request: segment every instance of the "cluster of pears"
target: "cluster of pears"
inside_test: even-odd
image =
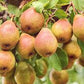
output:
[[[81,50],[77,43],[77,41],[71,40],[73,33],[78,38],[83,41],[84,39],[84,32],[83,34],[84,27],[83,23],[84,19],[84,16],[80,15],[76,15],[74,18],[73,24],[73,28],[69,21],[65,18],[66,19],[60,19],[56,22],[53,24],[51,29],[43,27],[45,18],[44,18],[43,14],[38,13],[33,6],[22,13],[20,17],[21,31],[22,31],[21,36],[18,29],[16,26],[13,21],[9,20],[5,21],[0,27],[0,49],[1,47],[0,54],[0,74],[5,77],[3,79],[3,84],[34,84],[35,78],[37,76],[40,78],[44,77],[46,75],[48,66],[47,67],[47,63],[42,59],[37,60],[35,64],[35,69],[28,63],[24,62],[23,60],[25,59],[28,60],[34,57],[36,53],[43,57],[48,57],[53,55],[56,51],[59,46],[58,43],[62,43],[63,45],[63,47],[62,48],[67,52],[69,61],[68,65],[63,69],[65,69],[71,68],[75,60],[80,57],[81,53]],[[68,75],[66,71],[64,70],[64,71],[57,72],[59,71],[51,71],[50,79],[52,83],[53,84],[65,84],[67,81]],[[22,60],[22,61],[18,62],[18,63],[16,62],[15,53],[12,53],[13,48],[14,49],[19,53]],[[63,76],[65,75],[66,77]],[[53,82],[54,81],[56,82]]]

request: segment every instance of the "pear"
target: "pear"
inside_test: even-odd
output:
[[[19,32],[15,25],[11,20],[8,20],[4,22],[0,27],[0,45],[3,50],[9,50],[13,48],[14,48],[17,43],[19,39]]]
[[[32,58],[34,55],[35,54],[34,47],[35,38],[32,36],[28,34],[24,33],[22,33],[20,37],[20,39],[17,46],[17,50],[20,54],[22,58],[27,59]]]
[[[37,77],[42,78],[46,75],[48,69],[48,65],[46,61],[47,60],[42,59],[38,59],[37,61],[36,59],[35,68],[35,69]]]
[[[53,69],[52,69],[49,76],[50,80],[52,84],[66,84],[68,82],[68,78],[69,78],[68,74],[66,70],[58,71],[57,71]]]
[[[15,70],[15,66],[10,72],[9,71],[5,77],[2,77],[2,84],[16,84],[14,77]]]
[[[15,58],[12,52],[8,51],[4,51],[0,50],[0,73],[2,76],[6,76],[6,74],[12,70],[15,66]]]
[[[50,29],[46,28],[42,28],[38,35],[36,36],[35,43],[34,45],[35,49],[39,55],[44,57],[48,57],[55,53],[58,46],[58,45],[57,41],[55,37],[51,31]]]
[[[63,45],[63,49],[67,52],[69,58],[74,60],[75,59],[79,58],[81,55],[81,50],[79,46],[76,41],[72,40],[71,41]]]
[[[79,14],[75,15],[73,23],[73,32],[76,37],[83,41],[84,41],[84,16],[82,15],[77,15]]]
[[[71,58],[72,57],[68,57],[68,64],[65,68],[64,66],[64,69],[68,69],[72,68],[72,67],[74,64],[76,60],[77,59],[73,59],[73,57]]]
[[[21,26],[23,31],[29,34],[34,34],[38,33],[41,29],[44,23],[44,16],[41,14],[37,12],[36,11],[34,7],[32,7],[23,12],[20,18],[20,20]]]
[[[10,76],[12,77],[3,77],[2,80],[2,84],[17,84],[14,79],[14,77]]]
[[[19,62],[16,68],[15,75],[15,77],[14,77],[17,84],[34,84],[35,76],[35,72],[31,65],[25,62]]]
[[[80,65],[84,67],[84,56],[80,56],[79,60],[78,60]]]
[[[65,43],[69,41],[71,39],[72,35],[72,27],[68,20],[66,19],[59,19],[58,21],[54,23],[52,27],[52,31],[55,36],[57,39],[59,43]]]

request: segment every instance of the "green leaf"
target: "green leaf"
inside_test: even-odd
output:
[[[23,12],[29,8],[32,4],[33,1],[35,1],[35,0],[31,0],[31,1],[24,5],[22,9],[20,10]]]
[[[37,0],[40,1],[42,4],[43,2],[44,7],[45,7],[49,4],[50,0]]]
[[[7,10],[7,8],[1,5],[0,6],[0,12],[4,10]]]
[[[60,61],[56,53],[54,54],[51,56],[50,56],[48,61],[49,63],[49,67],[53,68],[57,70],[61,70],[62,69]]]
[[[0,20],[0,26],[2,24],[2,20]]]
[[[56,17],[61,18],[66,18],[67,16],[67,15],[64,10],[60,9],[58,9],[55,14]]]
[[[49,9],[55,7],[57,3],[59,0],[50,0],[49,5],[45,8]]]
[[[40,79],[36,77],[34,84],[43,84],[41,80]]]
[[[69,10],[70,14],[69,18],[68,18],[71,24],[73,24],[73,21],[75,14],[72,7],[70,7]]]
[[[71,0],[59,0],[57,5],[62,6],[68,5],[70,1]]]
[[[77,10],[81,10],[84,11],[84,0],[73,0],[73,2],[75,6],[75,7]]]
[[[44,8],[43,3],[39,1],[36,1],[32,3],[32,5],[36,10],[38,12],[42,13],[42,12]]]
[[[20,16],[21,12],[18,8],[19,7],[17,7],[13,5],[8,4],[10,5],[6,6],[8,7],[8,12],[17,16],[17,17]]]
[[[58,48],[56,52],[58,56],[61,63],[62,68],[66,67],[68,64],[68,58],[67,54],[63,49],[59,48]]]
[[[80,47],[82,52],[82,56],[84,56],[84,42],[78,39],[77,40],[77,41]]]

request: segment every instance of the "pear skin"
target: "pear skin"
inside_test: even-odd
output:
[[[68,75],[67,71],[66,70],[58,71],[57,71],[53,69],[54,70],[51,70],[49,77],[52,84],[67,84],[69,76]]]
[[[73,23],[73,32],[76,37],[83,41],[84,41],[84,16],[82,15],[76,14],[78,15],[75,15]]]
[[[4,22],[0,27],[0,45],[3,50],[9,50],[15,47],[19,39],[19,32],[15,25],[11,20],[8,20]]]
[[[2,51],[1,49],[0,54],[0,73],[2,76],[6,76],[6,74],[12,70],[15,66],[15,61],[16,63],[15,58],[12,52],[8,51]]]
[[[57,39],[59,43],[65,43],[69,41],[71,39],[72,35],[72,27],[68,20],[66,19],[59,19],[58,21],[54,23],[52,27],[52,31],[55,36]]]
[[[48,57],[55,53],[58,46],[58,45],[57,41],[55,37],[51,31],[50,29],[46,28],[42,28],[38,35],[36,36],[35,43],[34,45],[35,49],[39,55],[44,57]]]
[[[38,33],[41,29],[44,23],[44,16],[41,14],[37,12],[36,11],[34,7],[32,7],[23,12],[20,18],[20,20],[21,26],[23,31],[29,34],[34,34]]]
[[[46,75],[48,68],[47,62],[43,59],[38,59],[37,61],[36,59],[35,68],[35,69],[37,77],[42,78]]]
[[[65,70],[68,69],[72,68],[72,67],[74,64],[76,60],[77,59],[75,59],[72,57],[73,58],[69,57],[68,58],[68,65],[64,68]]]
[[[63,48],[67,53],[69,57],[69,58],[74,59],[76,59],[80,57],[81,55],[81,50],[79,46],[76,41],[72,40],[71,41],[63,45]]]
[[[34,55],[35,54],[34,47],[35,38],[32,36],[28,34],[24,33],[22,33],[20,37],[20,39],[17,45],[17,50],[20,54],[22,58],[27,59],[32,58]]]
[[[80,65],[84,67],[84,56],[80,56],[79,60],[78,60]]]
[[[35,76],[35,72],[31,65],[25,62],[19,62],[16,68],[15,75],[15,77],[14,77],[17,84],[34,84],[36,74]]]
[[[2,80],[2,84],[17,84],[14,79],[14,77],[10,76],[12,77],[3,77]]]

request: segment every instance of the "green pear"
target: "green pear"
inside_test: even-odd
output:
[[[76,59],[80,57],[81,55],[81,50],[79,46],[76,41],[72,40],[71,41],[63,45],[63,49],[67,52],[69,58],[74,59]]]
[[[9,50],[13,48],[14,48],[17,43],[19,39],[19,32],[15,25],[11,20],[8,20],[4,22],[0,27],[0,45],[3,50]]]
[[[58,21],[54,23],[52,27],[52,31],[55,36],[57,39],[59,43],[65,43],[69,41],[71,39],[72,35],[72,27],[68,20],[66,19],[59,19]]]
[[[68,69],[72,68],[72,67],[74,64],[76,60],[77,59],[75,59],[72,57],[68,57],[68,65],[62,69],[66,69],[64,70]]]
[[[34,84],[35,78],[35,72],[31,65],[25,62],[19,62],[17,65],[15,73],[15,77],[14,77],[17,84]]]
[[[82,15],[77,15],[79,14],[75,15],[73,23],[73,32],[76,37],[83,41],[84,41],[84,16]]]
[[[30,34],[34,34],[38,33],[41,29],[44,23],[44,16],[41,14],[37,12],[36,11],[34,7],[32,7],[23,12],[20,18],[20,20],[21,26],[23,31]]]
[[[14,77],[10,76],[12,77],[3,77],[2,80],[2,84],[17,84],[14,79]]]
[[[14,77],[15,71],[15,66],[10,72],[9,71],[5,77],[2,77],[2,84],[16,84]]]
[[[34,47],[35,38],[32,36],[28,34],[24,33],[22,33],[19,41],[17,45],[17,50],[20,54],[22,58],[27,59],[32,58],[34,55],[35,54]]]
[[[80,56],[79,60],[78,60],[80,65],[84,67],[84,56]]]
[[[57,71],[53,69],[52,69],[49,76],[50,80],[52,84],[66,84],[68,82],[68,78],[69,78],[68,74],[66,70],[58,71]]]
[[[51,31],[50,29],[46,28],[42,28],[38,35],[36,36],[35,43],[34,45],[35,49],[39,55],[44,57],[48,57],[55,53],[58,46],[58,45],[57,41],[55,37]]]
[[[16,63],[15,58],[12,52],[8,51],[2,51],[1,49],[0,54],[0,73],[2,76],[6,76],[8,72],[10,72],[15,66],[15,61]]]
[[[38,59],[37,61],[36,59],[35,68],[35,69],[37,77],[42,78],[46,75],[48,69],[48,65],[46,61],[47,60],[42,59]]]

